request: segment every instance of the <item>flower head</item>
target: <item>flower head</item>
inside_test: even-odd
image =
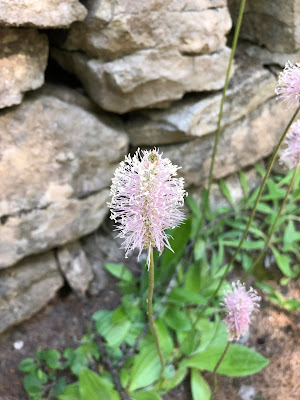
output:
[[[300,120],[297,120],[291,127],[289,133],[288,133],[284,142],[287,146],[285,150],[283,152],[280,158],[280,162],[285,164],[287,167],[291,169],[297,166],[300,166]]]
[[[241,284],[239,280],[235,283],[232,283],[233,288],[225,293],[223,300],[221,304],[225,307],[226,315],[224,321],[227,326],[227,331],[229,334],[229,340],[237,340],[241,336],[247,332],[251,319],[253,312],[258,311],[260,298],[255,290],[251,288],[247,291],[244,284]]]
[[[293,105],[298,106],[300,103],[300,63],[294,64],[288,61],[285,66],[284,70],[280,73],[275,91],[276,95],[278,95],[283,101],[287,101],[289,106]]]
[[[133,157],[129,155],[125,157],[125,161],[121,162],[115,173],[112,183],[110,193],[112,197],[109,207],[111,208],[111,218],[119,224],[117,228],[120,232],[117,236],[125,239],[121,246],[126,249],[125,257],[135,248],[139,248],[139,257],[143,249],[149,249],[155,246],[161,254],[165,246],[172,250],[168,239],[168,235],[164,232],[168,228],[175,228],[184,218],[184,214],[179,208],[183,206],[185,193],[183,178],[176,178],[178,167],[172,164],[169,159],[165,158],[155,150],[149,151],[140,151],[139,148]]]

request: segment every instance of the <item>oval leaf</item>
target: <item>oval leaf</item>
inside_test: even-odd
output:
[[[211,391],[209,386],[205,379],[202,376],[197,370],[193,368],[191,371],[191,387],[193,398],[193,400],[210,400],[211,398]]]
[[[234,377],[251,375],[259,371],[268,365],[269,361],[260,354],[244,346],[233,344],[230,347],[226,355],[217,372],[225,375]],[[224,346],[215,346],[207,349],[201,353],[183,361],[181,365],[183,366],[196,368],[204,370],[213,371],[224,350]]]
[[[147,346],[147,348],[141,351],[138,355],[134,357],[134,362],[131,373],[131,377],[129,387],[129,391],[134,391],[140,388],[145,387],[153,383],[159,376],[161,368],[159,357],[155,346]]]

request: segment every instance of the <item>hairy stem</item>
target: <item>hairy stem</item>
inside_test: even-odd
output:
[[[223,110],[226,97],[226,93],[228,88],[230,76],[231,69],[235,53],[239,35],[241,25],[244,11],[246,0],[241,0],[240,8],[235,30],[234,35],[231,52],[226,74],[225,83],[223,90],[220,107],[214,144],[213,153],[210,166],[208,182],[208,187],[204,201],[204,205],[203,209],[205,210],[209,197],[213,177],[213,173],[216,155],[219,141],[221,132],[221,124],[223,116]]]
[[[246,272],[243,278],[244,279],[252,272],[255,267],[261,260],[268,248],[272,238],[277,225],[279,219],[285,206],[287,200],[295,182],[295,181],[299,167],[298,165],[294,170],[294,172],[291,181],[289,185],[285,196],[283,200],[277,215],[274,221],[266,241],[264,249],[261,252],[254,262],[254,263],[250,269]]]
[[[213,371],[213,385],[212,396],[212,400],[213,400],[216,394],[217,390],[217,371],[225,356],[230,346],[231,342],[229,341],[228,341],[226,346],[222,354]]]
[[[161,376],[162,376],[164,372],[165,366],[159,342],[158,334],[155,325],[153,317],[152,301],[153,297],[154,283],[154,265],[153,252],[153,248],[148,249],[150,253],[149,270],[149,281],[148,302],[148,317],[149,321],[153,334],[155,338],[156,346],[159,356],[162,368],[160,375]]]
[[[294,113],[283,133],[277,145],[273,154],[268,168],[261,184],[260,189],[257,195],[252,211],[248,221],[244,232],[241,238],[237,248],[228,264],[226,269],[216,289],[211,298],[215,297],[219,291],[226,276],[230,268],[233,264],[238,254],[247,235],[255,214],[258,204],[265,186],[267,180],[274,163],[280,147],[285,137],[300,110],[300,106],[299,105]]]

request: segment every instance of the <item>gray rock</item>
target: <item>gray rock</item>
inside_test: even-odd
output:
[[[0,0],[0,24],[15,26],[33,26],[41,28],[67,28],[75,21],[81,21],[87,16],[87,11],[83,5],[77,0]]]
[[[23,97],[23,93],[27,91],[36,89],[43,85],[44,81],[44,72],[46,68],[48,57],[48,43],[47,36],[34,29],[0,29],[0,74],[1,78],[0,83],[0,108],[7,107],[21,103]]]
[[[251,41],[260,45],[266,46],[270,51],[282,53],[295,52],[300,49],[300,5],[298,0],[287,0],[283,2],[282,0],[251,0],[246,3],[244,15],[240,33],[240,37]],[[240,0],[229,0],[228,5],[234,22],[236,21],[239,9]]]
[[[243,168],[271,154],[292,115],[292,110],[287,111],[283,105],[275,99],[271,99],[251,113],[246,117],[232,124],[224,129],[221,135],[219,143],[214,171],[214,178],[219,179]],[[203,184],[207,181],[209,169],[214,142],[214,135],[210,135],[203,138],[198,138],[187,143],[160,147],[166,157],[170,158],[173,163],[182,166],[178,173],[185,178],[186,186],[198,186]]]
[[[79,242],[77,241],[75,242],[69,243],[62,247],[58,249],[57,253],[57,257],[59,264],[60,269],[67,281],[70,286],[76,293],[83,296],[86,292],[90,283],[93,278],[93,274],[91,266]]]
[[[196,54],[211,53],[216,51],[225,45],[226,40],[225,36],[231,28],[231,21],[225,0],[191,0],[184,3],[178,0],[167,1],[157,0],[146,0],[142,1],[136,0],[123,1],[119,0],[113,2],[108,0],[104,1],[88,0],[87,5],[89,12],[88,17],[85,21],[73,24],[63,45],[64,48],[73,51],[82,51],[91,57],[96,57],[105,60],[111,60],[143,49],[164,48],[174,48],[183,53],[194,55]]]
[[[10,265],[27,255],[44,251],[49,248],[69,242],[96,229],[101,223],[107,212],[108,191],[115,168],[127,151],[128,139],[118,118],[113,118],[103,113],[97,115],[79,107],[75,103],[80,95],[75,94],[73,103],[60,100],[49,92],[49,87],[46,94],[41,90],[27,97],[20,106],[8,110],[0,115],[0,130],[1,134],[0,151],[0,169],[1,173],[0,190],[0,217],[2,221],[0,228],[0,268]],[[69,97],[72,97],[73,90],[69,90]]]
[[[141,50],[123,58],[108,62],[104,62],[99,59],[91,59],[82,53],[62,51],[54,48],[51,54],[60,65],[77,76],[92,99],[104,109],[120,113],[124,113],[128,111],[145,107],[158,107],[161,103],[180,99],[186,92],[218,90],[224,85],[224,79],[228,62],[230,50],[225,47],[217,52],[209,55],[190,56],[182,54],[176,50],[168,50],[162,51],[158,49]]]
[[[250,45],[248,44],[244,51],[251,57],[254,57],[260,60],[261,63],[265,65],[277,65],[283,68],[289,59],[292,63],[296,63],[300,61],[299,52],[291,53],[286,53],[272,52],[263,47],[261,47],[254,45]]]
[[[217,93],[208,95],[195,94],[188,96],[181,100],[175,103],[169,108],[165,110],[143,110],[139,112],[131,113],[126,124],[126,129],[132,145],[138,146],[145,145],[155,145],[168,144],[185,141],[189,140],[191,136],[203,136],[216,131],[218,117],[222,93]],[[268,70],[262,67],[260,62],[243,54],[239,54],[236,60],[236,69],[229,86],[227,94],[222,122],[222,128],[247,115],[270,98],[274,96],[274,90],[276,83],[274,75]]]
[[[63,284],[63,280],[57,266],[53,252],[50,252],[45,254],[33,257],[27,258],[11,268],[0,271],[0,333],[9,327],[18,323],[28,318],[38,311],[54,297],[56,292]]]
[[[2,218],[3,223],[0,226],[0,269],[12,265],[24,257],[31,254],[41,253],[48,249],[59,246],[81,237],[97,229],[107,214],[108,210],[106,204],[109,198],[109,193],[108,189],[104,189],[83,199],[62,198],[41,209],[35,209]]]

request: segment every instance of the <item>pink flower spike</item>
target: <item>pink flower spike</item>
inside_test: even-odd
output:
[[[289,107],[293,105],[297,107],[300,103],[300,63],[294,64],[288,61],[285,66],[284,70],[280,73],[275,91],[276,95],[284,101],[288,102]]]
[[[227,326],[227,331],[229,335],[229,340],[236,340],[240,338],[248,330],[251,320],[252,314],[257,311],[258,311],[260,298],[255,290],[251,287],[247,292],[245,285],[238,281],[236,283],[232,283],[232,290],[228,290],[225,294],[223,300],[221,304],[225,307],[226,315],[224,321]]]
[[[297,120],[291,127],[289,132],[288,133],[284,142],[287,146],[286,148],[283,152],[280,158],[280,162],[284,164],[290,169],[291,169],[297,166],[300,166],[300,120]]]
[[[126,258],[130,252],[136,248],[139,248],[139,257],[143,249],[149,249],[155,246],[161,254],[165,246],[172,251],[165,229],[175,227],[183,221],[184,215],[180,209],[183,205],[185,193],[183,178],[176,178],[178,167],[172,164],[169,159],[163,157],[157,150],[145,151],[138,149],[133,158],[129,154],[116,170],[112,183],[110,193],[112,199],[108,205],[111,209],[111,218],[118,224],[117,228],[120,232],[117,237],[123,238],[122,248],[126,250],[125,254]]]

